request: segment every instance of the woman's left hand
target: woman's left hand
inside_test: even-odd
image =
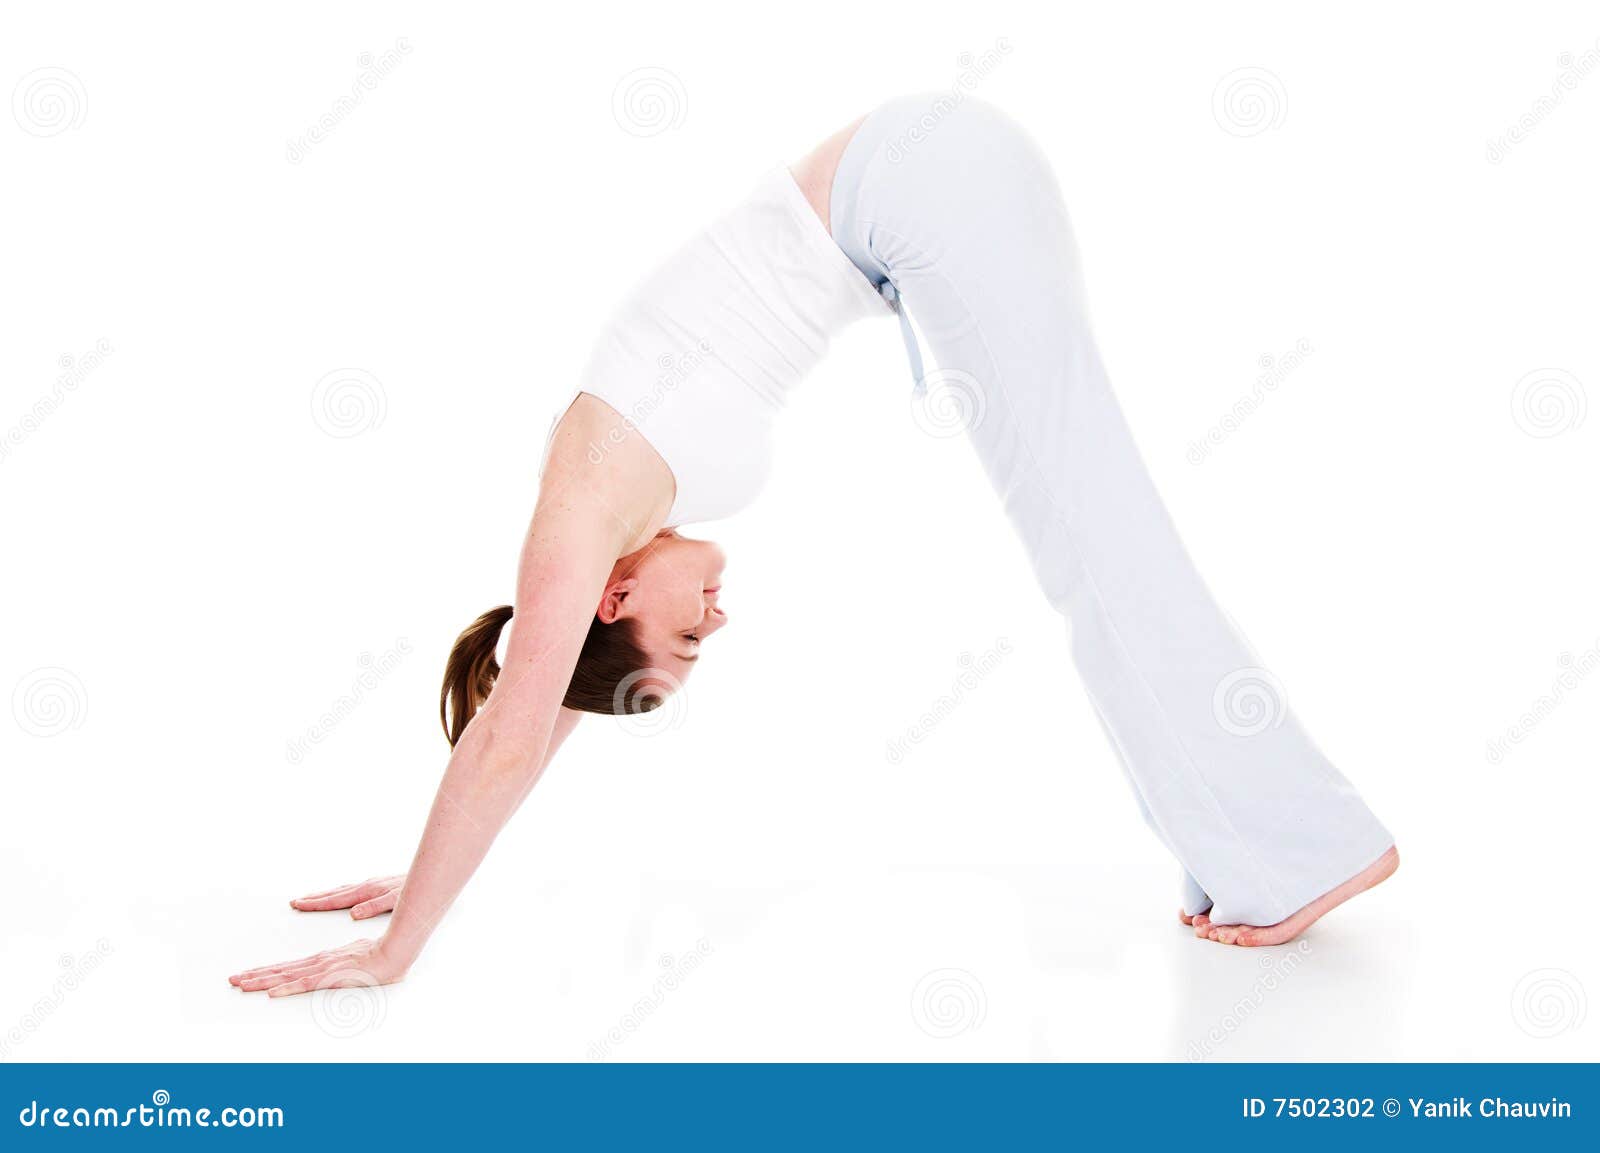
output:
[[[406,878],[404,874],[375,878],[294,899],[290,903],[293,908],[303,911],[323,911],[349,909],[352,919],[365,919],[393,910],[397,904]]]
[[[290,996],[322,989],[349,987],[368,987],[399,982],[409,966],[399,964],[384,947],[384,939],[362,939],[340,948],[326,951],[294,961],[247,970],[229,977],[229,982],[244,991],[266,991],[270,997]]]

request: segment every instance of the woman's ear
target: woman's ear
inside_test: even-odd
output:
[[[631,606],[628,600],[629,596],[639,588],[638,578],[626,578],[611,583],[606,589],[596,611],[597,618],[604,624],[613,624],[618,620],[631,615]]]

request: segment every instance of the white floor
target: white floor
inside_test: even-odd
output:
[[[122,908],[78,917],[49,936],[32,931],[8,940],[4,1011],[18,1028],[3,1056],[10,1060],[1136,1060],[1338,1059],[1593,1060],[1600,1056],[1600,1033],[1581,1021],[1583,985],[1576,973],[1539,971],[1594,963],[1586,926],[1495,915],[1467,894],[1430,890],[1426,859],[1291,946],[1250,952],[1197,941],[1175,923],[1151,861],[1089,870],[1077,885],[1035,870],[881,870],[852,879],[834,872],[784,887],[717,888],[661,869],[636,879],[553,880],[523,890],[504,875],[469,894],[406,984],[275,1002],[235,992],[222,978],[240,964],[308,952],[355,937],[340,914],[297,915],[263,889],[244,896],[202,883],[190,892],[151,893]],[[607,909],[626,914],[609,927]]]
[[[414,641],[404,658],[317,744],[285,752],[375,654],[393,644],[371,624],[299,626],[288,616],[315,606],[273,607],[289,637],[257,633],[218,676],[198,675],[184,648],[75,636],[65,648],[87,691],[63,702],[82,723],[44,737],[0,724],[5,924],[0,960],[0,1060],[78,1060],[1323,1059],[1597,1060],[1600,1038],[1586,1000],[1600,985],[1600,936],[1592,916],[1595,686],[1587,681],[1495,763],[1482,742],[1514,720],[1557,667],[1542,654],[1576,637],[1577,598],[1541,601],[1540,637],[1453,660],[1372,662],[1403,603],[1340,603],[1356,572],[1283,562],[1325,610],[1307,614],[1274,600],[1251,605],[1302,716],[1400,839],[1400,873],[1311,930],[1305,946],[1254,953],[1195,940],[1176,922],[1177,870],[1144,826],[1068,663],[1062,625],[1040,602],[998,516],[934,499],[916,515],[960,523],[950,536],[910,520],[887,551],[945,571],[945,579],[907,585],[891,609],[868,597],[805,594],[806,576],[727,537],[736,623],[718,636],[663,732],[637,736],[608,719],[587,720],[505,833],[405,983],[385,991],[270,1002],[227,986],[228,973],[342,944],[382,927],[290,910],[289,897],[406,866],[444,758],[432,700],[460,595],[396,596],[386,611]],[[1276,548],[1260,540],[1215,570],[1228,582]],[[961,455],[926,484],[969,492]],[[817,672],[786,681],[783,654],[811,652]],[[859,563],[874,584],[896,579],[876,550]],[[28,653],[62,651],[41,625]]]

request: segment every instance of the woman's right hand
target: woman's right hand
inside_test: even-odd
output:
[[[293,908],[303,911],[323,911],[349,909],[353,919],[365,919],[394,910],[407,875],[402,874],[388,877],[375,878],[294,899],[290,903]]]

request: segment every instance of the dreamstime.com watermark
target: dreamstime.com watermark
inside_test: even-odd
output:
[[[687,718],[687,696],[682,682],[667,670],[652,667],[634,671],[621,679],[614,690],[612,715],[618,728],[626,734],[636,737],[651,737],[680,727]]]
[[[1547,1039],[1581,1028],[1587,1016],[1587,994],[1582,982],[1571,972],[1556,967],[1532,970],[1520,979],[1513,990],[1511,998],[1512,1017],[1518,1028],[1530,1036],[1540,1039]]]
[[[1576,655],[1566,652],[1559,655],[1557,662],[1561,667],[1548,692],[1537,696],[1527,710],[1501,733],[1487,739],[1486,761],[1497,766],[1506,758],[1511,747],[1521,743],[1600,666],[1600,640],[1594,645]]]
[[[1524,374],[1513,387],[1511,397],[1512,417],[1518,428],[1528,436],[1540,439],[1555,437],[1579,428],[1585,420],[1587,411],[1587,393],[1582,381],[1564,368],[1544,367]]]
[[[1585,78],[1600,65],[1600,39],[1595,46],[1578,54],[1562,53],[1556,59],[1559,71],[1549,88],[1549,94],[1540,96],[1499,136],[1487,141],[1486,158],[1491,165],[1501,163],[1515,146],[1527,140],[1536,129],[1562,104],[1568,93],[1574,91]]]
[[[57,367],[61,370],[48,392],[39,397],[0,437],[0,464],[4,463],[15,449],[32,435],[62,407],[68,397],[77,391],[86,378],[109,357],[114,350],[108,339],[101,338],[87,351],[77,358],[65,353],[57,359]]]
[[[1265,971],[1254,981],[1249,992],[1238,1000],[1202,1038],[1191,1041],[1186,1050],[1186,1056],[1191,1063],[1206,1060],[1239,1029],[1255,1010],[1295,972],[1312,952],[1311,942],[1301,939],[1291,950],[1278,954],[1262,953],[1260,963]]]
[[[614,449],[625,441],[628,430],[642,432],[650,417],[661,407],[662,403],[699,369],[713,353],[713,345],[703,338],[692,347],[675,355],[664,353],[655,360],[658,373],[649,392],[620,413],[624,428],[614,428],[598,441],[590,441],[586,451],[586,460],[593,465],[601,464]]]
[[[927,710],[902,732],[887,742],[885,757],[890,764],[899,764],[913,748],[927,738],[994,670],[1014,650],[1008,638],[1000,637],[992,648],[975,658],[970,653],[962,652],[957,659],[960,671],[952,682],[949,691],[936,697]]]
[[[693,950],[677,957],[665,952],[658,959],[658,965],[663,971],[655,980],[647,993],[636,1000],[604,1037],[592,1043],[587,1052],[588,1059],[597,1062],[605,1060],[661,1008],[667,996],[681,988],[688,975],[700,967],[715,948],[707,938],[700,938]]]
[[[36,997],[27,1011],[0,1036],[0,1060],[6,1060],[50,1019],[115,949],[109,940],[102,939],[97,942],[94,950],[79,956],[64,952],[58,959],[61,971],[47,991]]]
[[[984,79],[996,69],[1013,50],[1009,38],[1001,37],[996,39],[992,47],[980,53],[963,52],[956,58],[959,70],[948,90],[941,93],[929,103],[927,110],[902,134],[889,142],[884,154],[889,164],[900,164],[914,148],[928,138],[979,86]]]
[[[310,997],[312,1019],[324,1033],[337,1039],[347,1039],[381,1028],[386,1018],[388,1002],[387,987],[365,969],[335,969],[323,977]]]
[[[312,419],[319,429],[329,436],[338,439],[351,438],[380,427],[387,415],[387,396],[382,382],[372,373],[360,368],[346,367],[326,372],[314,385],[311,397]]]
[[[635,137],[653,137],[681,126],[687,115],[688,94],[684,84],[675,73],[661,67],[643,67],[630,71],[619,78],[612,92],[613,116],[620,128]]]
[[[12,110],[15,121],[24,132],[37,137],[51,137],[79,127],[87,117],[88,97],[83,83],[75,73],[59,67],[43,67],[30,72],[19,79],[12,92]]]
[[[340,96],[299,136],[288,140],[286,154],[289,164],[299,164],[313,146],[323,142],[361,105],[367,94],[377,89],[384,78],[393,72],[413,50],[408,38],[401,37],[396,40],[393,48],[375,56],[367,51],[356,57],[360,71],[350,86],[349,94]]]
[[[1292,372],[1315,351],[1308,339],[1300,338],[1294,347],[1277,358],[1265,353],[1257,360],[1261,370],[1249,393],[1239,398],[1204,435],[1191,442],[1187,455],[1190,463],[1197,466],[1203,463],[1214,449],[1239,429],[1266,401]]]
[[[921,432],[937,439],[949,438],[977,430],[986,415],[987,395],[977,377],[962,370],[950,368],[936,368],[920,378],[910,400],[912,419]]]
[[[987,995],[981,981],[969,971],[957,968],[943,968],[924,974],[913,987],[910,1006],[913,1021],[922,1032],[939,1039],[948,1039],[981,1027],[987,1015]]]
[[[164,1129],[199,1128],[283,1128],[285,1124],[284,1109],[273,1106],[226,1106],[219,1109],[207,1106],[198,1108],[171,1105],[171,1095],[166,1089],[158,1089],[152,1094],[150,1103],[125,1108],[104,1106],[58,1106],[33,1100],[19,1112],[18,1121],[24,1127],[45,1129],[54,1128],[153,1128]]]
[[[339,696],[322,715],[301,734],[289,739],[286,745],[286,760],[291,764],[298,764],[308,755],[312,747],[319,744],[375,690],[413,650],[408,638],[397,639],[394,647],[375,657],[366,651],[357,658],[361,669],[351,683],[350,691]]]
[[[1254,665],[1232,671],[1220,679],[1213,693],[1212,710],[1214,719],[1223,730],[1236,737],[1252,737],[1282,725],[1288,715],[1287,692],[1282,682],[1269,670]]]
[[[88,692],[82,681],[73,671],[62,667],[51,666],[34,669],[20,678],[12,692],[12,710],[14,719],[22,730],[32,736],[44,738],[53,737],[81,727],[87,718],[88,706]]]
[[[1281,126],[1286,118],[1288,99],[1287,92],[1280,78],[1269,70],[1257,67],[1244,67],[1226,74],[1217,82],[1212,95],[1213,118],[1226,133],[1238,137],[1252,137]]]

